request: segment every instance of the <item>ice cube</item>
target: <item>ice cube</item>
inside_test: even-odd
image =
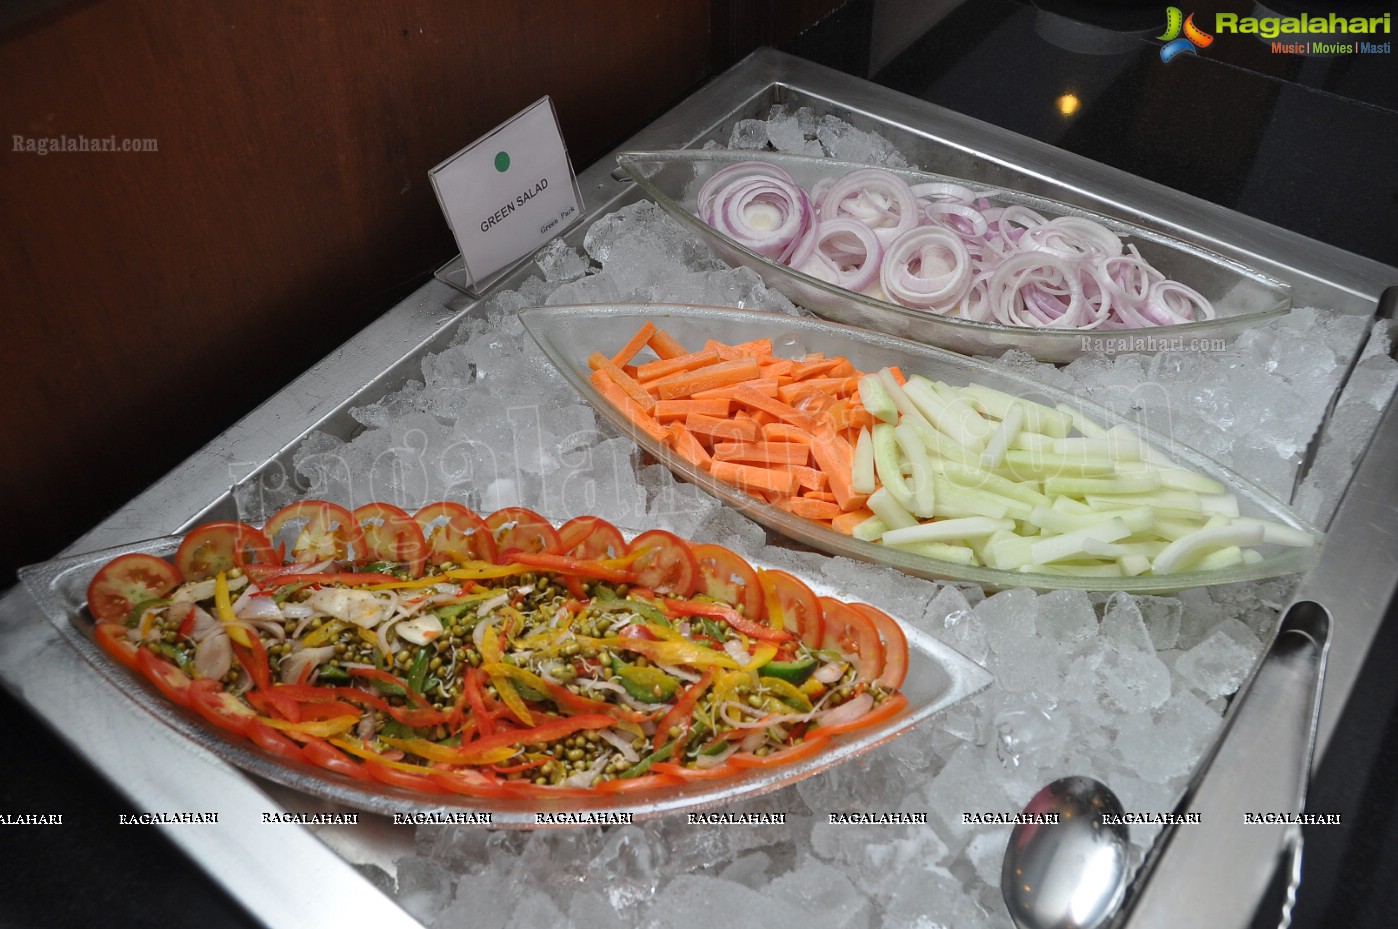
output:
[[[730,135],[728,147],[734,149],[756,150],[765,148],[768,143],[768,129],[766,121],[754,119],[744,119],[736,122]]]
[[[539,927],[551,927],[551,929],[567,929],[568,919],[547,893],[533,892],[525,895],[515,909],[505,929],[539,929]]]
[[[1169,699],[1172,691],[1170,672],[1152,649],[1139,649],[1128,645],[1115,650],[1109,650],[1100,669],[1099,692],[1103,705],[1129,715],[1142,713],[1159,708]]]
[[[1114,647],[1154,651],[1154,645],[1145,624],[1142,613],[1134,597],[1124,592],[1116,592],[1109,597],[1104,608],[1101,630],[1102,636]]]
[[[866,929],[871,923],[873,908],[866,894],[842,871],[820,861],[812,858],[773,880],[763,891],[777,901],[784,902],[798,911],[812,914],[814,923],[802,922],[803,926],[811,925],[836,929]]]
[[[535,254],[534,260],[540,269],[546,281],[562,283],[574,280],[584,275],[589,270],[589,261],[560,237],[552,240]]]
[[[1099,632],[1099,623],[1091,599],[1084,591],[1072,589],[1060,589],[1045,594],[1039,597],[1036,604],[1035,629],[1039,636],[1064,645],[1071,645],[1091,638]]]
[[[1208,699],[1235,693],[1254,665],[1257,655],[1222,629],[1214,632],[1181,656],[1176,663],[1177,672]]]
[[[1036,596],[1033,591],[1020,588],[1000,592],[978,604],[972,611],[973,620],[984,628],[987,641],[992,652],[999,652],[1010,642],[1021,641],[1034,635],[1036,619]]]
[[[1141,595],[1135,598],[1136,605],[1140,612],[1152,645],[1157,651],[1175,648],[1178,642],[1181,624],[1182,606],[1179,600],[1172,598]]]
[[[433,923],[452,901],[454,877],[440,862],[432,859],[410,856],[397,861],[397,901],[400,906],[420,921],[426,923]]]
[[[1144,779],[1179,778],[1193,769],[1203,748],[1214,735],[1221,723],[1220,717],[1189,690],[1177,690],[1156,713],[1128,714],[1122,717],[1115,744],[1129,772]]]

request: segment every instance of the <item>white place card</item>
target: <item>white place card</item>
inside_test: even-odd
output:
[[[449,282],[474,295],[487,289],[497,275],[565,231],[582,216],[582,199],[550,97],[546,96],[432,169],[428,174],[461,253],[462,267]]]

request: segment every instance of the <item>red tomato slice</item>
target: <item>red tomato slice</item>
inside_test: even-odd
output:
[[[290,547],[293,559],[299,562],[315,562],[328,559],[345,560],[349,558],[352,550],[361,551],[364,546],[359,524],[348,510],[335,504],[317,500],[306,500],[290,504],[277,512],[268,521],[263,530],[266,537],[274,542],[283,530],[298,522],[304,522]]]
[[[883,643],[884,659],[883,670],[875,682],[889,689],[896,689],[902,685],[908,669],[909,651],[906,636],[898,622],[885,612],[865,603],[851,603],[853,608],[863,614],[873,623]]]
[[[604,519],[594,516],[581,516],[568,521],[558,530],[560,539],[560,553],[575,558],[589,560],[607,560],[621,557],[627,549],[623,535],[617,528]]]
[[[822,609],[824,624],[823,648],[840,651],[854,660],[861,680],[871,682],[877,680],[883,672],[884,660],[884,649],[878,630],[870,618],[849,604],[829,597],[819,598]]]
[[[299,744],[265,723],[260,719],[255,719],[249,722],[248,737],[265,751],[283,760],[298,764],[305,763]]]
[[[201,525],[190,531],[181,543],[175,557],[175,565],[186,580],[198,580],[215,576],[220,572],[250,564],[279,564],[281,560],[271,543],[261,531],[245,523],[234,521],[219,521]]]
[[[247,738],[252,722],[258,719],[257,714],[240,700],[223,690],[219,682],[205,677],[193,681],[189,688],[190,704],[198,713],[217,726]]]
[[[495,541],[484,520],[469,508],[455,502],[443,501],[424,506],[413,515],[428,539],[429,559],[435,564],[450,562],[459,564],[471,561],[495,562],[496,553]]]
[[[699,580],[699,568],[688,544],[672,533],[664,530],[651,530],[634,537],[628,548],[628,555],[632,555],[631,568],[635,575],[637,585],[662,593],[678,597],[690,597],[694,592]]]
[[[137,648],[126,636],[127,628],[123,625],[104,622],[96,625],[93,630],[94,636],[99,645],[113,657],[129,668],[137,669]]]
[[[765,614],[763,592],[756,572],[746,560],[723,546],[705,543],[692,546],[692,552],[699,569],[699,592],[736,608],[748,619],[761,620]]]
[[[428,545],[421,527],[415,518],[399,507],[385,503],[370,503],[355,509],[352,514],[363,535],[363,554],[359,560],[363,562],[382,561],[405,566],[413,578],[422,576],[428,553]]]
[[[149,649],[142,648],[136,654],[136,667],[172,701],[181,706],[188,708],[192,706],[190,694],[191,679],[178,668],[157,655]]]
[[[372,779],[364,765],[351,759],[338,749],[321,739],[310,736],[301,748],[301,755],[307,761],[320,767],[354,779],[367,781]]]
[[[505,553],[514,550],[536,553],[559,553],[561,545],[558,532],[548,520],[529,509],[518,507],[511,507],[497,511],[486,518],[485,523],[493,535],[497,551],[497,561],[504,563],[508,561]]]
[[[757,574],[764,600],[768,625],[795,633],[805,644],[814,649],[822,647],[824,636],[824,621],[821,603],[809,586],[789,573],[778,570],[759,570]]]
[[[163,597],[181,583],[182,577],[178,569],[162,558],[142,553],[131,553],[118,557],[107,564],[95,575],[87,590],[88,609],[98,621],[123,623],[136,605],[144,601]]]

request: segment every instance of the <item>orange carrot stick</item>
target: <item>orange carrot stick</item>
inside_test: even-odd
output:
[[[806,429],[812,428],[814,421],[811,415],[779,400],[761,394],[744,386],[740,386],[733,394],[733,399],[742,404],[751,408],[765,410],[785,422]]]
[[[769,466],[804,466],[809,459],[809,446],[793,443],[754,442],[750,443],[734,442],[719,442],[714,445],[713,456],[718,460],[763,464]]]
[[[636,372],[637,380],[647,384],[658,379],[711,364],[719,360],[716,352],[707,351],[684,354],[639,365]]]
[[[796,488],[796,478],[790,472],[761,467],[714,460],[710,467],[710,472],[715,478],[732,483],[746,490],[767,493],[776,493],[793,494]]]
[[[657,330],[653,322],[647,321],[618,353],[611,358],[613,364],[620,368],[628,364],[640,350],[648,345],[650,339]]]
[[[811,447],[812,456],[830,481],[830,489],[835,494],[840,506],[845,509],[852,509],[858,496],[852,486],[852,470],[853,450],[847,441],[832,433],[822,432],[816,434]]]
[[[755,358],[746,356],[739,359],[723,362],[666,378],[657,383],[660,399],[675,399],[687,397],[699,391],[738,384],[759,377],[759,365]]]
[[[871,511],[862,508],[843,513],[832,520],[832,527],[838,532],[848,535],[853,534],[854,528],[873,515]]]
[[[711,457],[698,438],[681,423],[676,422],[669,424],[667,441],[674,450],[683,458],[703,470],[708,470],[710,465]]]
[[[787,423],[778,421],[761,426],[761,435],[764,440],[770,442],[782,442],[801,443],[809,446],[814,439],[810,432]]]
[[[776,398],[779,388],[779,379],[773,378],[760,378],[743,382],[741,386],[745,389],[752,390],[769,397]],[[720,397],[732,399],[736,388],[732,385],[708,390],[698,391],[691,395],[691,399],[709,399]]]
[[[721,419],[700,414],[689,414],[684,421],[685,427],[702,440],[707,437],[711,442],[717,439],[750,442],[756,441],[758,434],[758,425],[750,420]]]
[[[786,508],[795,515],[808,519],[823,520],[833,520],[843,514],[843,510],[837,503],[804,497],[791,497]]]
[[[597,373],[601,373],[611,378],[635,403],[648,412],[653,409],[656,401],[641,385],[601,352],[594,352],[589,355],[589,364]]]
[[[630,421],[648,435],[657,441],[664,442],[668,433],[651,415],[627,395],[620,386],[602,372],[594,372],[593,381],[599,392],[621,412]]]
[[[653,414],[659,422],[666,423],[676,420],[682,420],[693,413],[721,418],[729,417],[731,401],[725,398],[713,398],[710,399],[662,400],[656,401]]]
[[[666,331],[658,328],[652,335],[648,344],[658,357],[663,360],[678,357],[687,353],[683,345]]]

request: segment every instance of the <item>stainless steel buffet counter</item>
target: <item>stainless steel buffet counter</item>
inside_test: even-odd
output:
[[[220,811],[219,824],[162,826],[167,836],[260,919],[271,926],[344,925],[417,926],[358,865],[374,865],[391,874],[395,858],[412,851],[412,832],[369,817],[345,831],[259,823],[261,812],[322,809],[319,802],[246,776],[119,701],[42,617],[25,589],[13,589],[0,602],[0,679],[101,772],[121,772],[115,783],[139,809]],[[913,161],[988,184],[1005,184],[1199,239],[1220,253],[1248,262],[1292,284],[1297,306],[1319,306],[1362,317],[1372,316],[1383,288],[1398,279],[1394,270],[937,107],[776,52],[754,55],[662,116],[621,148],[686,148],[727,139],[734,121],[765,114],[774,103],[817,108],[887,136]],[[346,411],[402,386],[425,353],[444,347],[454,326],[477,305],[444,283],[433,282],[420,289],[84,537],[70,549],[77,553],[177,532],[210,518],[237,518],[231,486],[261,471],[288,468],[292,449],[313,429],[347,436],[355,425]],[[1398,498],[1398,410],[1389,409],[1330,528],[1319,566],[1302,581],[1302,593],[1326,604],[1336,617],[1317,753],[1318,764],[1394,592],[1398,571],[1398,547],[1391,545],[1392,501]],[[591,220],[637,198],[607,156],[579,176],[589,215],[567,238],[575,245]],[[499,286],[514,287],[530,270],[523,266]],[[336,888],[334,894],[306,894],[307,886]],[[274,841],[276,864],[264,851]]]

